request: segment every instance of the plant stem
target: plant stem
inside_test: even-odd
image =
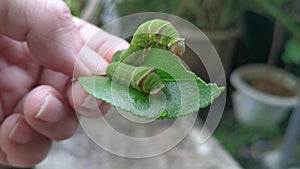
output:
[[[278,56],[279,56],[280,47],[282,46],[283,38],[282,28],[280,22],[277,20],[276,20],[273,33],[272,44],[271,49],[269,55],[267,64],[270,65],[274,65],[276,61]]]

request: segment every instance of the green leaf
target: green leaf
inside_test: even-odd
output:
[[[119,84],[113,82],[107,77],[95,76],[79,77],[78,81],[87,92],[97,98],[109,103],[114,106],[129,112],[134,115],[148,119],[169,119],[176,118],[196,112],[201,108],[206,107],[212,103],[215,98],[219,96],[224,89],[223,87],[219,87],[215,84],[207,84],[199,78],[195,76],[195,74],[186,70],[180,62],[180,60],[168,51],[157,49],[151,49],[148,57],[147,57],[142,65],[156,68],[159,75],[165,85],[163,91],[155,95],[149,95]]]
[[[295,39],[291,39],[293,40],[290,40],[286,43],[284,52],[282,58],[285,63],[289,63],[300,64],[300,42]]]

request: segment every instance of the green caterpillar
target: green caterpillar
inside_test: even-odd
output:
[[[163,20],[158,19],[154,19],[146,22],[139,26],[134,35],[128,49],[121,53],[119,61],[124,63],[131,64],[136,62],[137,59],[143,61],[145,55],[141,56],[137,55],[131,55],[136,52],[144,49],[157,48],[168,50],[172,53],[178,56],[182,56],[185,51],[184,38],[181,38],[176,30],[170,22]]]
[[[182,56],[185,50],[184,39],[180,37],[178,33],[171,23],[163,20],[155,19],[146,22],[139,26],[134,35],[129,48],[124,51],[117,52],[113,58],[113,62],[108,66],[106,71],[107,77],[120,84],[128,86],[142,92],[149,94],[155,94],[165,87],[162,81],[154,68],[151,68],[143,66],[139,66],[144,60],[148,53],[145,53],[145,49],[155,48],[159,48],[167,50],[178,56]],[[142,50],[142,54],[134,54],[135,52]]]
[[[149,94],[155,94],[159,92],[164,86],[161,79],[160,78],[157,74],[154,68],[144,67],[146,66],[141,66],[137,67],[126,64],[119,62],[112,62],[107,68],[106,75],[114,81],[120,84],[127,86],[129,86],[139,91]]]

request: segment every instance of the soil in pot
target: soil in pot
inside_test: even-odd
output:
[[[260,80],[258,81],[254,81],[250,82],[250,85],[256,89],[269,94],[284,97],[291,97],[296,95],[296,93],[292,91],[281,85],[271,81],[265,80]]]

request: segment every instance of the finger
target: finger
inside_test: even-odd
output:
[[[13,1],[9,0],[2,0],[0,3],[0,34],[4,35],[19,41],[26,41],[33,56],[39,63],[53,70],[65,73],[69,75],[73,75],[73,72],[79,51],[84,43],[75,24],[68,8],[63,1],[59,0],[30,0],[32,1],[24,0]],[[82,61],[87,59],[83,57],[78,59],[77,67],[78,71],[76,76],[93,74],[96,71],[97,67],[91,67]],[[84,57],[90,57],[89,55]]]
[[[22,42],[15,40],[12,39],[6,36],[0,34],[0,56],[3,57],[6,62],[12,64],[18,65],[18,64],[27,62],[32,60],[32,56],[30,52],[26,43],[27,42]],[[33,63],[30,65],[33,66]]]
[[[0,101],[2,104],[2,110],[0,110],[1,114],[7,115],[11,114],[15,106],[18,102],[32,87],[36,85],[37,80],[39,76],[40,68],[39,66],[25,60],[21,58],[21,54],[14,56],[8,56],[3,59],[2,51],[0,48]],[[18,53],[16,49],[16,53]]]
[[[110,105],[106,103],[96,99],[96,98],[86,93],[83,89],[78,82],[73,82],[71,86],[68,89],[67,93],[68,99],[72,107],[75,109],[76,113],[77,113],[86,117],[93,118],[100,117],[105,114],[107,113],[110,108]]]
[[[40,78],[38,84],[41,85],[46,85],[51,86],[57,90],[62,93],[66,93],[65,92],[67,88],[69,84],[70,85],[72,77],[66,75],[62,73],[53,71],[49,69],[43,69],[42,73],[40,74]]]
[[[0,130],[0,143],[1,141],[0,159],[3,163],[21,167],[30,167],[39,162],[43,160],[46,156],[51,146],[51,141],[45,137],[38,133],[29,126],[25,120],[24,117],[18,114],[15,114],[8,117],[2,124]]]
[[[114,36],[95,26],[80,19],[76,18],[74,18],[75,23],[76,23],[79,28],[80,34],[87,46],[96,52],[105,59],[109,62],[111,62],[111,61],[113,54],[119,50],[125,49],[129,47],[129,43],[124,40],[116,36]]]
[[[99,54],[101,56],[109,62],[111,62],[111,59],[114,53],[119,50],[125,49],[129,47],[129,45],[126,41],[115,36],[113,36],[100,29],[95,26],[77,18],[74,18],[75,21],[80,30],[80,33],[86,44],[85,48],[81,49],[81,55],[95,55]],[[69,88],[67,93],[69,102],[70,102],[72,107],[81,115],[92,118],[100,116],[106,114],[109,109],[110,109],[110,105],[104,102],[102,102],[87,94],[78,83],[79,82],[74,82]],[[107,67],[101,61],[97,61],[97,66],[102,68]]]
[[[31,91],[26,97],[24,104],[24,115],[26,120],[31,127],[41,134],[51,139],[60,140],[68,138],[72,136],[77,128],[78,124],[77,116],[76,115],[67,102],[64,96],[58,91],[52,87],[44,85],[45,86],[40,86]]]

